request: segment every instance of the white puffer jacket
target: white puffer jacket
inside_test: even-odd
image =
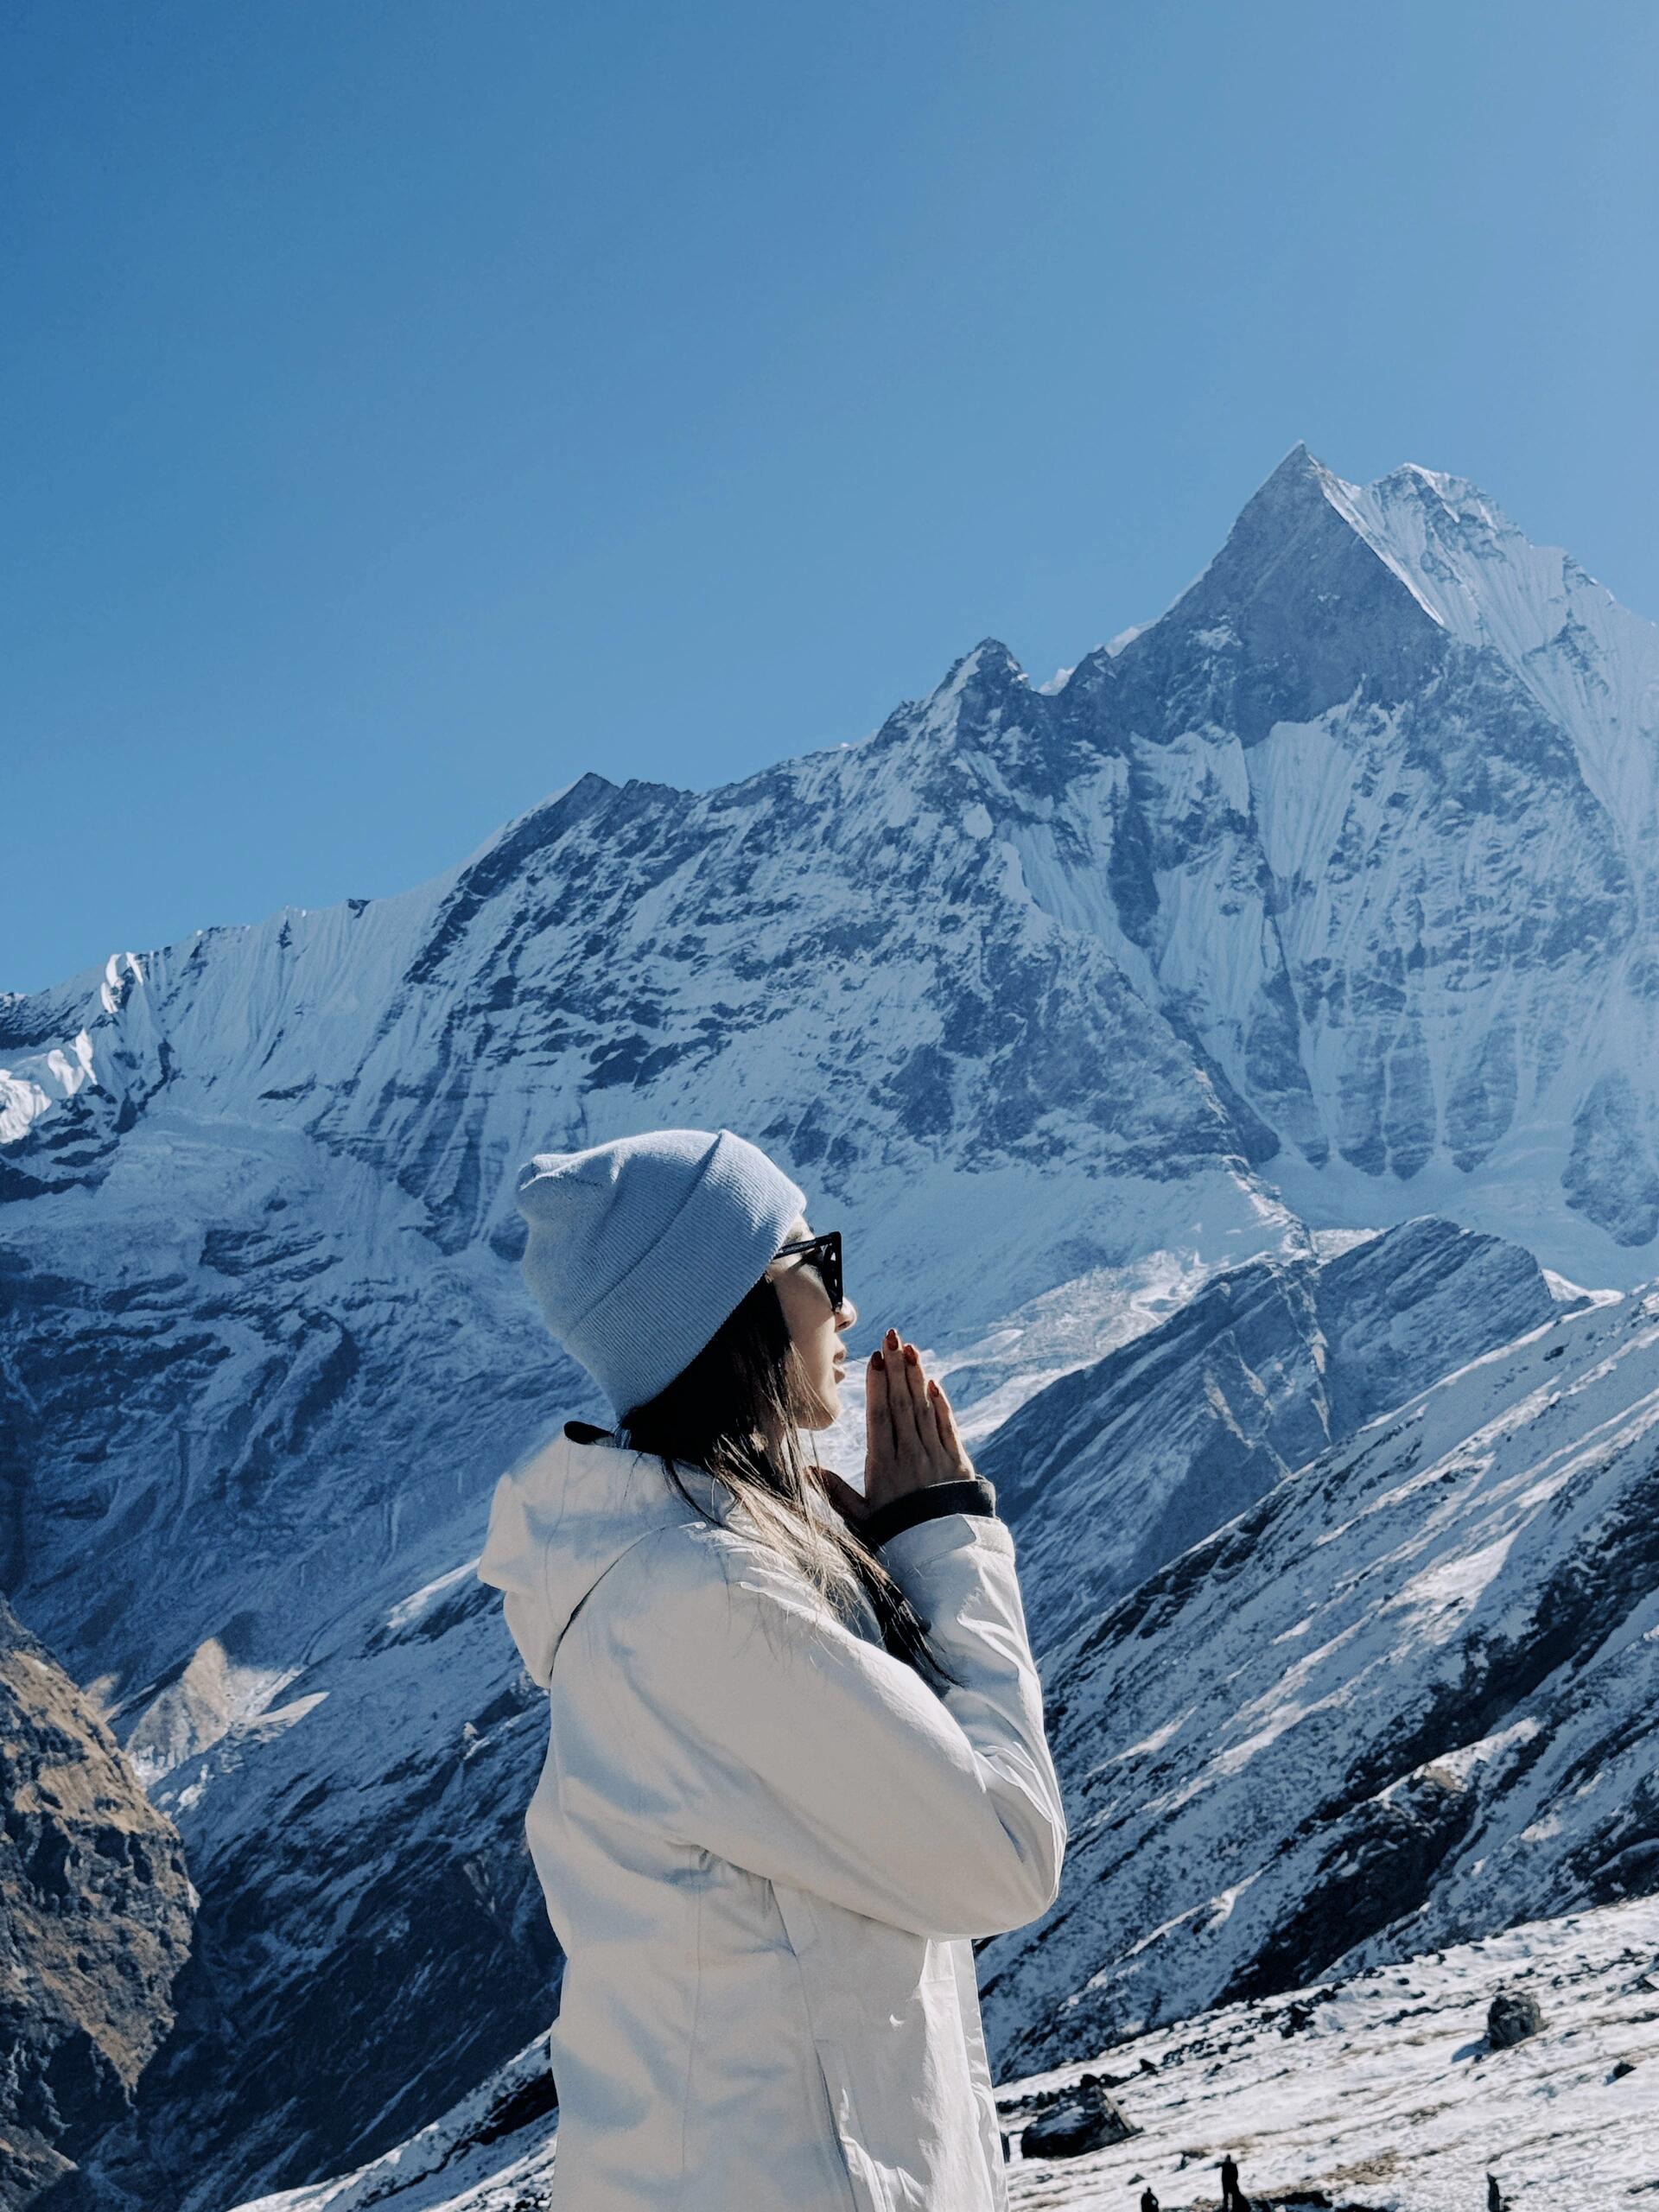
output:
[[[550,1749],[527,1817],[527,1837],[567,1966],[550,2050],[560,2101],[554,2203],[567,2212],[1003,2212],[1007,2198],[969,1941],[1039,1917],[1057,1896],[1066,1831],[1006,1523],[984,1510],[938,1512],[887,1540],[880,1556],[931,1629],[931,1645],[968,1686],[938,1694],[884,1646],[872,1611],[849,1628],[758,1540],[741,1508],[701,1470],[680,1468],[687,1490],[719,1516],[710,1527],[672,1489],[659,1462],[575,1423],[497,1484],[480,1576],[505,1591],[506,1618],[529,1673],[550,1691]]]

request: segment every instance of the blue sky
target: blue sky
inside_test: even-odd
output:
[[[65,0],[1,18],[0,424],[10,515],[0,674],[5,766],[0,989],[32,989],[206,926],[401,889],[446,867],[586,768],[702,787],[868,731],[986,633],[1003,638],[1037,681],[1169,602],[1206,563],[1249,493],[1298,438],[1350,480],[1413,461],[1474,478],[1538,541],[1563,544],[1631,607],[1658,618],[1659,11],[1643,3],[1217,4],[657,4],[655,0],[285,0],[282,5]]]

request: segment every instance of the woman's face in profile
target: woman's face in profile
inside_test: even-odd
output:
[[[844,1296],[840,1309],[833,1311],[822,1276],[798,1254],[772,1261],[766,1272],[775,1285],[809,1397],[799,1414],[801,1427],[814,1430],[833,1427],[841,1414],[839,1387],[844,1376],[847,1355],[842,1335],[857,1319],[857,1308]],[[804,1217],[798,1215],[780,1242],[790,1243],[810,1236],[813,1232]]]

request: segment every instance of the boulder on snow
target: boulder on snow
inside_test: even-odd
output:
[[[1541,2031],[1546,2022],[1537,1999],[1528,1993],[1499,1989],[1491,2002],[1487,2023],[1487,2041],[1492,2050],[1511,2047]]]
[[[1096,2076],[1084,2075],[1074,2088],[1024,2128],[1020,2139],[1024,2158],[1064,2158],[1077,2156],[1126,2140],[1142,2131],[1130,2122],[1104,2085]]]

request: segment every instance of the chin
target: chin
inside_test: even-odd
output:
[[[832,1380],[826,1393],[821,1395],[818,1417],[810,1425],[815,1431],[826,1430],[834,1427],[841,1419],[840,1382]]]

